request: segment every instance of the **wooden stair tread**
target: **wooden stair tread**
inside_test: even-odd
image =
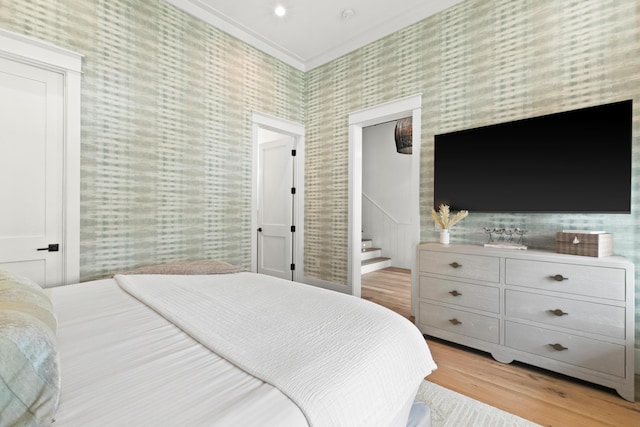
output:
[[[386,257],[376,257],[371,259],[363,260],[361,261],[361,265],[366,265],[374,263],[379,262],[390,260],[390,258]]]

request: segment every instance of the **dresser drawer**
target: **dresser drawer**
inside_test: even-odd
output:
[[[420,301],[418,317],[420,323],[426,326],[433,327],[491,343],[499,343],[499,319],[468,312],[440,306],[423,302]]]
[[[420,251],[419,258],[420,273],[430,273],[449,276],[457,278],[464,278],[495,283],[499,283],[500,279],[500,261],[498,257],[485,256],[429,251]]]
[[[457,281],[435,278],[421,275],[419,279],[419,297],[450,304],[454,304],[463,307],[486,311],[498,314],[500,307],[500,289],[497,287],[482,285],[471,284]]]
[[[621,301],[625,301],[625,289],[626,283],[625,270],[621,268],[598,267],[582,265],[506,258],[506,274],[505,281],[507,285],[521,286],[579,295],[595,297]]]
[[[620,339],[625,339],[625,308],[610,305],[587,302],[511,290],[506,290],[506,316],[514,317],[570,329],[608,336]],[[562,310],[555,314],[550,310]]]
[[[505,325],[505,345],[508,347],[554,360],[563,362],[591,370],[624,378],[625,374],[625,346],[577,336],[507,321]],[[558,344],[567,349],[561,350],[555,350],[552,345]]]

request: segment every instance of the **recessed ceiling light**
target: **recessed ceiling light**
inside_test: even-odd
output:
[[[354,16],[355,12],[353,9],[346,9],[342,12],[341,16],[343,20],[345,20],[349,19]]]
[[[286,13],[286,9],[281,5],[277,5],[274,11],[274,12],[276,16],[283,17]]]

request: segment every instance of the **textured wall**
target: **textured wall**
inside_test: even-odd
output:
[[[86,280],[105,275],[119,269],[169,260],[217,258],[248,267],[250,263],[252,109],[300,122],[304,119],[304,77],[302,73],[196,19],[161,0],[0,0],[0,27],[45,40],[83,54],[81,176],[81,279]]]
[[[346,283],[347,267],[348,113],[419,92],[423,94],[421,178],[421,241],[433,241],[438,238],[431,217],[433,177],[433,135],[440,133],[627,99],[634,99],[633,149],[634,153],[632,215],[471,214],[452,229],[452,243],[483,244],[486,238],[482,231],[483,226],[521,227],[530,230],[526,242],[533,248],[554,249],[556,231],[564,229],[603,229],[614,233],[615,252],[629,258],[640,266],[640,198],[640,1],[588,0],[570,2],[558,0],[469,0],[357,51],[307,73],[307,157],[305,274],[340,283]],[[636,307],[640,302],[640,276],[636,273]],[[505,156],[498,161],[514,161],[511,153],[500,153]]]

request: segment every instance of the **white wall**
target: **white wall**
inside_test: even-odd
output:
[[[412,156],[407,154],[400,154],[396,152],[394,134],[396,121],[363,128],[363,193],[368,197],[392,218],[396,222],[400,224],[407,224],[411,222],[409,201],[411,193],[411,167]]]
[[[410,211],[412,155],[396,153],[394,137],[395,121],[363,128],[362,163],[363,185],[362,217],[363,238],[372,238],[374,246],[382,248],[382,255],[391,258],[391,266],[409,269],[413,269],[411,235],[411,220]]]

